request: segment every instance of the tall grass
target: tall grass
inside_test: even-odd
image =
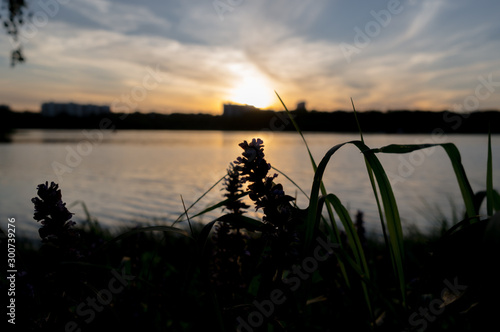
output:
[[[337,151],[346,145],[353,145],[358,148],[363,155],[379,212],[386,250],[389,254],[392,267],[393,280],[397,283],[399,292],[399,300],[393,299],[389,301],[382,299],[385,304],[389,303],[387,310],[394,310],[395,305],[404,311],[410,310],[407,300],[409,290],[405,273],[405,253],[403,232],[397,203],[388,177],[376,154],[404,154],[437,146],[444,149],[449,159],[462,195],[465,212],[464,219],[449,230],[453,230],[457,225],[472,224],[480,221],[479,208],[477,201],[477,194],[474,194],[461,161],[461,155],[453,143],[409,145],[393,144],[378,148],[369,148],[364,142],[361,127],[356,118],[360,131],[361,140],[347,142],[333,146],[323,157],[318,165],[314,159],[304,136],[282,99],[277,94],[293,125],[303,141],[314,172],[314,177],[308,197],[309,202],[303,222],[303,239],[305,251],[310,250],[314,237],[321,233],[324,225],[326,230],[325,234],[339,245],[341,252],[336,253],[338,259],[337,263],[346,284],[349,288],[356,282],[354,279],[360,280],[362,289],[359,303],[364,303],[369,313],[369,325],[373,328],[377,322],[372,301],[372,294],[382,294],[371,279],[366,249],[361,245],[356,229],[346,209],[337,196],[331,193],[327,193],[322,181],[325,170],[330,160]],[[492,216],[500,208],[498,192],[493,189],[492,178],[491,136],[488,134],[488,154],[486,195],[488,216]],[[341,240],[341,232],[337,224],[335,213],[347,234],[347,243]],[[301,293],[302,304],[314,302],[311,294]],[[255,226],[260,222],[254,219],[249,219],[253,225],[252,230],[263,229]],[[347,272],[347,266],[357,273],[357,278]],[[312,279],[307,280],[305,290],[310,291]],[[327,218],[322,215],[323,205],[327,207]],[[354,115],[356,114],[353,103]]]

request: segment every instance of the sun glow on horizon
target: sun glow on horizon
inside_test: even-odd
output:
[[[258,108],[269,108],[275,101],[275,95],[267,79],[260,74],[251,72],[247,74],[242,75],[242,78],[229,93],[227,99],[232,102],[239,104],[245,104],[254,106]]]

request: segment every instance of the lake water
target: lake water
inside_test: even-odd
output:
[[[0,143],[0,227],[5,228],[8,218],[16,217],[18,236],[36,237],[39,226],[33,218],[33,206],[31,198],[36,196],[36,186],[46,181],[59,183],[65,201],[71,212],[75,213],[75,222],[81,222],[85,217],[83,206],[77,202],[84,202],[91,214],[107,227],[112,227],[142,223],[169,225],[183,212],[181,194],[188,207],[225,174],[228,164],[242,153],[237,143],[257,137],[264,139],[266,159],[275,167],[286,174],[309,195],[313,172],[305,147],[297,133],[194,131],[127,131],[105,132],[74,130],[19,130],[13,136],[13,143]],[[464,208],[451,164],[442,147],[404,155],[378,155],[391,180],[404,226],[416,224],[423,232],[437,226],[439,219],[453,220],[455,213],[458,219]],[[380,233],[380,227],[375,202],[362,155],[352,144],[339,150],[332,158],[326,171],[324,180],[327,191],[336,194],[353,215],[360,209],[364,212],[369,232]],[[373,148],[395,143],[409,144],[454,142],[461,153],[464,165],[474,192],[485,189],[487,151],[487,135],[448,135],[444,136],[365,134],[365,143]],[[333,145],[360,138],[356,134],[306,133],[305,136],[317,164]],[[188,214],[193,215],[208,206],[221,200],[223,194],[220,184],[207,194]],[[276,180],[283,184],[286,193],[297,198],[297,204],[304,209],[308,201],[299,189],[280,174]],[[497,170],[500,163],[500,136],[493,136],[494,187],[500,188],[500,174]],[[221,214],[220,208],[196,220],[206,223]]]

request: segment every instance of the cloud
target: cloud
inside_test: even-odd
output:
[[[75,31],[65,23],[54,23],[49,27],[45,38],[32,40],[31,47],[36,50],[37,58],[31,60],[28,64],[32,69],[31,74],[38,78],[31,84],[40,84],[42,80],[54,88],[45,98],[89,102],[90,98],[110,101],[131,89],[134,85],[140,85],[147,66],[154,67],[159,66],[165,78],[164,82],[158,90],[170,104],[165,107],[159,97],[154,100],[150,97],[142,107],[149,109],[170,110],[193,110],[197,108],[209,111],[220,108],[221,99],[225,91],[229,91],[236,77],[235,73],[230,69],[234,64],[244,65],[248,63],[242,51],[229,47],[183,43],[166,37],[145,37],[138,35],[126,35],[122,33],[103,29],[79,29]],[[219,102],[209,101],[202,102],[201,97],[193,95],[210,96]],[[51,72],[56,65],[59,70]]]
[[[103,0],[88,0],[77,2],[68,2],[69,9],[77,12],[91,21],[98,24],[99,27],[108,29],[114,31],[125,33],[130,33],[138,30],[146,26],[155,26],[159,29],[167,31],[171,28],[171,24],[166,19],[155,14],[151,9],[144,6],[145,5],[128,4]]]
[[[367,22],[375,20],[371,12],[387,9],[387,0],[354,3],[322,0],[233,1],[232,10],[225,12],[222,21],[213,5],[213,1],[153,0],[139,3],[133,0],[72,1],[60,6],[59,12],[24,45],[28,62],[12,70],[8,66],[8,51],[0,53],[0,98],[0,102],[35,109],[46,99],[91,102],[108,102],[140,83],[146,67],[160,66],[165,82],[140,105],[141,109],[168,111],[202,110],[209,112],[220,112],[220,105],[245,75],[254,77],[280,93],[288,104],[305,98],[309,108],[328,110],[350,107],[349,97],[354,97],[359,110],[379,108],[384,109],[426,107],[440,109],[462,99],[475,88],[478,75],[496,74],[500,64],[498,36],[500,24],[496,18],[500,5],[497,1],[485,0],[472,3],[464,0],[450,1],[401,1],[404,10],[389,22],[348,64],[339,47],[340,43],[354,43],[355,27],[364,29]],[[487,107],[500,106],[500,97],[496,93],[481,104]],[[0,45],[4,51],[11,47],[6,36],[1,35]]]
[[[418,9],[418,11],[412,18],[409,22],[409,24],[404,32],[400,38],[403,40],[409,40],[414,38],[420,34],[424,33],[427,29],[432,28],[432,23],[439,15],[440,10],[441,10],[447,2],[444,0],[424,0],[416,2]]]

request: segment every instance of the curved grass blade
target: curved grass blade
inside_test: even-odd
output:
[[[325,197],[321,198],[330,202],[334,208],[342,223],[347,234],[349,243],[351,244],[351,248],[353,251],[355,259],[357,263],[363,270],[365,275],[369,278],[369,271],[363,249],[358,235],[354,225],[350,216],[347,210],[340,200],[335,194],[329,194]]]
[[[329,194],[323,198],[331,203],[340,219],[348,236],[348,240],[352,250],[356,264],[360,267],[362,282],[362,287],[365,300],[372,321],[374,316],[372,310],[370,298],[367,287],[367,282],[370,283],[370,275],[364,251],[358,235],[351,218],[347,210],[336,195],[332,194]]]
[[[386,173],[382,165],[376,156],[362,141],[353,142],[364,155],[372,170],[377,182],[384,209],[387,228],[389,234],[390,252],[394,270],[400,289],[403,307],[406,307],[406,288],[404,272],[404,257],[403,236],[399,212],[393,191]]]
[[[314,179],[311,191],[306,230],[305,244],[307,249],[310,244],[319,219],[317,215],[322,212],[318,210],[319,192],[320,185],[326,167],[333,154],[346,144],[354,144],[364,155],[372,170],[377,182],[384,209],[387,228],[389,232],[389,243],[394,272],[399,285],[403,305],[406,306],[406,293],[405,280],[403,268],[403,237],[399,212],[391,186],[387,176],[380,162],[373,152],[361,141],[352,141],[340,144],[331,148],[325,155],[318,166]]]
[[[487,191],[480,191],[474,194],[474,205],[476,209],[476,211],[480,211],[480,209],[485,201],[487,205],[488,196],[487,198]],[[498,210],[500,206],[500,197],[498,192],[494,189],[493,188],[491,192],[492,200],[492,206],[494,210]],[[488,217],[492,217],[490,216],[488,215]],[[478,216],[475,217],[479,217],[479,214]]]
[[[452,164],[463,199],[465,205],[467,218],[470,218],[471,222],[474,222],[478,220],[476,217],[478,213],[474,206],[474,194],[461,161],[461,156],[456,146],[452,143],[444,143],[442,144],[432,144],[410,145],[401,145],[393,144],[380,148],[370,150],[374,153],[389,153],[398,154],[409,153],[418,150],[431,147],[440,146],[445,150]]]
[[[317,166],[303,134],[296,122],[278,93],[275,91],[276,94],[288,115],[294,127],[301,137],[307,150],[313,169],[314,173],[317,174]],[[329,232],[332,237],[337,243],[341,243],[339,230],[335,220],[333,212],[329,202],[326,205],[331,226],[332,227],[327,226]],[[308,216],[306,220],[306,232],[305,247],[309,249],[314,231],[318,229],[319,223],[319,217],[317,222],[313,219],[312,223]],[[339,267],[346,283],[346,285],[350,286],[350,282],[343,262],[339,260]],[[326,190],[322,181],[320,179],[318,185],[324,197],[327,195]],[[314,198],[315,202],[311,205],[311,198],[306,195],[309,199],[309,207],[315,207],[311,209],[316,211],[317,201],[317,196]],[[315,213],[311,218],[316,217]],[[319,211],[319,215],[321,216],[321,211]],[[326,221],[324,225],[328,225]]]
[[[377,210],[379,214],[379,218],[381,225],[383,235],[386,246],[390,251],[392,250],[389,244],[389,239],[384,222],[384,217],[383,215],[379,197],[376,187],[372,168],[368,162],[365,157],[365,163],[367,170],[371,186],[372,186],[372,190],[374,194],[377,206]],[[351,97],[351,102],[353,109],[354,114],[356,123],[360,134],[361,143],[365,143],[360,123],[358,119],[357,114],[354,103]],[[392,253],[390,253],[390,257],[394,257]]]
[[[493,190],[493,204],[494,208],[497,212],[500,211],[500,194],[495,190]]]
[[[322,212],[318,210],[319,202],[319,194],[325,169],[332,155],[347,143],[341,143],[331,148],[325,155],[322,159],[317,168],[315,172],[311,191],[309,204],[308,215],[306,223],[305,246],[307,249],[311,244],[315,229],[318,229],[319,218],[316,216]],[[338,230],[335,224],[336,235],[336,239],[338,243],[340,243],[338,234]]]
[[[294,127],[301,137],[305,145],[315,174],[317,173],[317,166],[303,134],[296,122],[283,101],[277,92],[275,91],[276,94],[288,115]],[[340,234],[334,216],[332,209],[328,202],[326,205],[329,218],[334,237],[337,243],[340,243]],[[306,229],[306,237],[305,244],[306,248],[310,245],[312,238],[313,233],[319,224],[319,219],[318,222],[307,222]],[[341,270],[343,274],[347,284],[349,284],[348,278],[345,272],[345,268],[343,262],[339,262]],[[327,194],[326,190],[322,181],[320,180],[318,184],[323,196],[326,196]],[[309,206],[317,206],[317,198],[316,196],[314,204],[309,203]],[[320,213],[321,216],[321,210]]]

